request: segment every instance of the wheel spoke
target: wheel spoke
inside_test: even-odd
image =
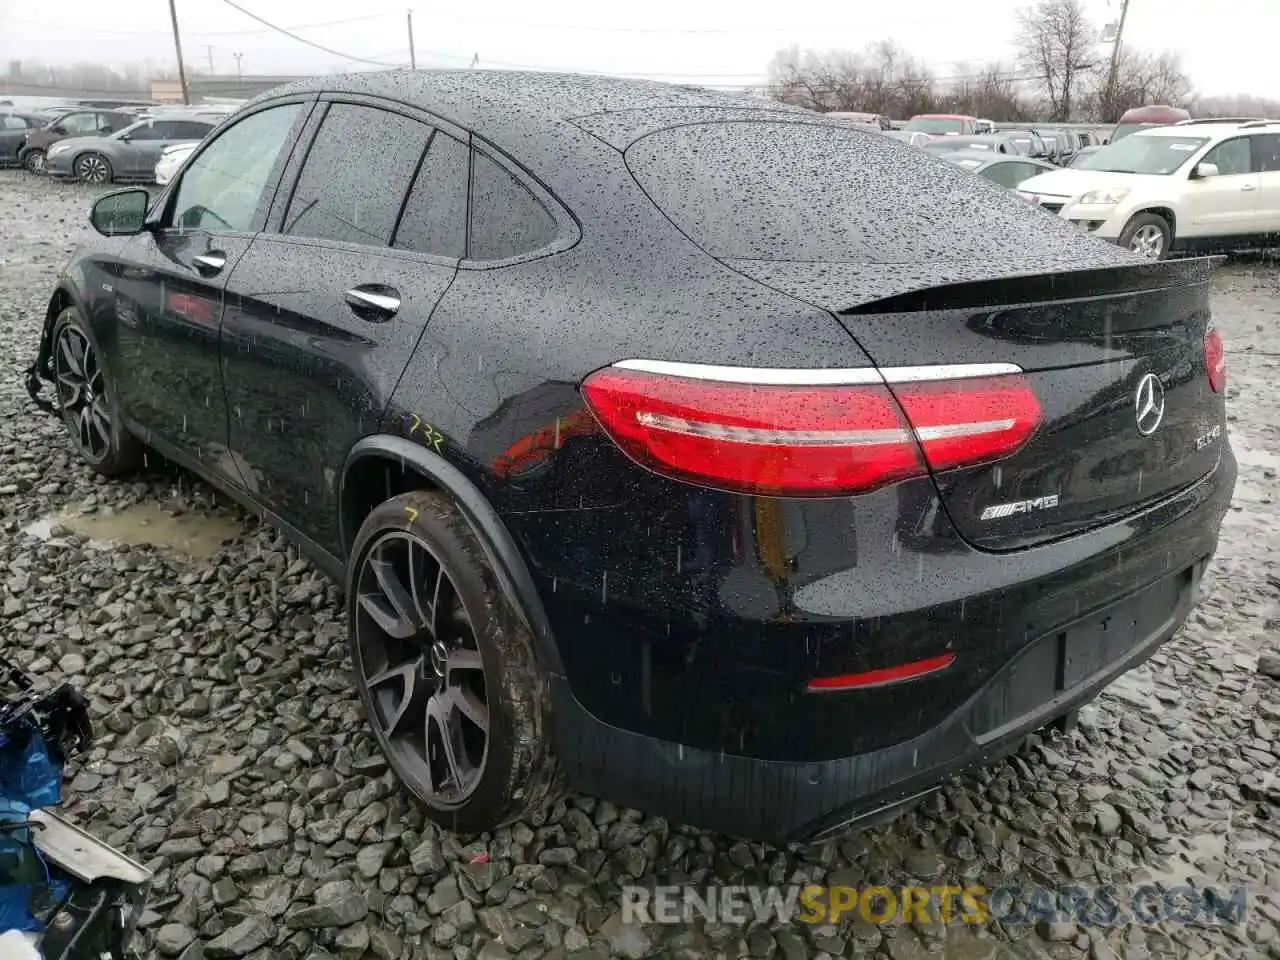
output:
[[[63,373],[58,373],[56,378],[60,387],[65,387],[70,394],[62,403],[63,410],[69,408],[81,399],[82,384],[73,374]]]
[[[445,678],[449,682],[450,675],[455,672],[472,671],[484,671],[479,651],[465,648],[459,648],[451,651],[446,663]]]
[[[73,339],[69,331],[65,331],[60,340],[60,347],[64,357],[72,373],[83,379],[85,375],[83,363],[83,345],[78,352],[72,344]]]
[[[415,712],[414,708],[422,706],[420,702],[425,684],[422,679],[423,675],[424,661],[420,658],[408,663],[392,666],[370,677],[366,681],[371,693],[376,695],[379,689],[388,685],[399,683],[400,697],[393,711],[388,714],[378,711],[384,733],[390,737],[401,731],[402,723]]]
[[[437,576],[434,583],[432,600],[429,608],[428,628],[432,637],[439,638],[439,627],[438,614],[442,598],[442,592],[446,577],[443,564],[438,564]]]
[[[436,727],[440,747],[448,774],[454,788],[459,794],[465,790],[464,775],[469,771],[464,771],[462,762],[466,757],[460,758],[455,748],[450,721],[450,713],[445,695],[437,694],[429,699],[427,705],[427,741],[429,754],[431,745],[431,727]]]
[[[487,707],[471,689],[459,686],[449,688],[445,695],[450,703],[458,712],[475,726],[487,734],[489,726],[489,716]]]
[[[97,434],[103,448],[109,447],[110,441],[110,426],[109,421],[99,402],[95,400],[88,408],[90,413],[90,427]]]
[[[88,405],[84,405],[80,410],[76,418],[78,435],[80,439],[82,449],[92,452],[92,445],[90,436],[91,424],[90,409]]]
[[[417,632],[413,623],[396,612],[381,593],[364,593],[359,596],[359,605],[373,620],[382,631],[393,639],[406,640]]]

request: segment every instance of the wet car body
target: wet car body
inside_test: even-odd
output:
[[[810,837],[893,810],[955,771],[1011,750],[1025,733],[1067,713],[1168,638],[1187,615],[1235,481],[1221,394],[1207,385],[1208,263],[1147,264],[880,133],[713,93],[590,78],[422,72],[330,78],[282,89],[245,109],[298,104],[299,143],[281,162],[252,232],[99,239],[75,257],[49,308],[80,305],[126,393],[122,411],[132,432],[268,516],[339,580],[362,518],[383,498],[424,484],[447,491],[463,509],[534,635],[551,683],[557,752],[573,786],[676,819],[772,840]],[[583,391],[600,372],[731,387],[867,389],[898,403],[987,377],[1015,377],[1039,399],[1039,422],[1023,445],[1003,460],[920,470],[853,496],[755,492],[639,465]],[[278,234],[308,140],[339,103],[368,105],[431,125],[514,172],[551,220],[536,247],[490,263],[298,240]],[[798,195],[839,196],[851,164],[894,174],[858,196],[861,223],[904,223],[894,235],[805,232],[786,219]],[[395,288],[402,309],[375,323],[344,304],[344,292],[372,278]],[[1135,395],[1151,375],[1164,387],[1164,430],[1154,440],[1135,427]],[[230,268],[211,283],[189,268],[192,256],[225,250]]]

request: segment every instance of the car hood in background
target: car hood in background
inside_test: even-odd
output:
[[[1041,193],[1054,196],[1077,197],[1091,190],[1128,187],[1132,188],[1145,183],[1157,182],[1161,183],[1170,181],[1171,176],[1130,174],[1098,170],[1066,168],[1037,175],[1021,183],[1017,188],[1018,192],[1032,194]]]

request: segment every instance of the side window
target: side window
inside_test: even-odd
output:
[[[1251,140],[1253,163],[1254,170],[1263,173],[1275,173],[1280,172],[1280,135],[1274,134],[1252,135]]]
[[[994,163],[980,172],[982,176],[1004,187],[1012,188],[1025,177],[1022,171],[1023,163]]]
[[[139,126],[130,133],[130,139],[137,141],[150,141],[164,139],[164,135],[162,131],[167,128],[168,124],[164,121],[150,121]]]
[[[551,242],[556,235],[556,223],[553,217],[530,191],[494,161],[479,151],[473,151],[470,220],[469,257],[478,260],[498,260],[531,252]]]
[[[1211,149],[1199,162],[1216,164],[1222,176],[1245,174],[1252,172],[1252,161],[1249,137],[1237,137],[1220,143]]]
[[[10,115],[7,115],[2,118],[4,129],[12,130],[27,129],[27,122],[22,118]]]
[[[61,120],[58,125],[63,127],[70,134],[81,134],[95,132],[98,128],[97,115],[92,113],[79,113],[68,115]]]
[[[201,140],[212,130],[212,126],[196,122],[176,122],[172,124],[173,129],[168,139],[191,140]]]
[[[122,128],[128,124],[117,123],[113,114],[97,114],[97,126],[100,131],[109,133]]]
[[[466,221],[470,150],[465,144],[437,130],[409,194],[394,240],[394,248],[457,258],[466,257]]]
[[[288,208],[282,231],[287,235],[381,246],[388,246],[411,179],[429,139],[431,128],[414,120],[378,108],[338,103],[329,109],[309,151]]]
[[[253,229],[255,213],[266,188],[271,184],[278,160],[291,141],[290,134],[302,108],[297,104],[287,104],[254,113],[225,130],[199,152],[183,174],[175,198],[171,223],[178,228],[244,231]]]

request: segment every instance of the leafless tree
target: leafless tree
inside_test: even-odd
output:
[[[1108,75],[1100,74],[1096,88],[1088,99],[1091,114],[1106,122],[1115,122],[1126,110],[1139,106],[1157,104],[1185,107],[1190,106],[1193,99],[1193,88],[1189,77],[1183,67],[1180,54],[1173,52],[1154,54],[1131,48],[1122,49],[1117,67],[1115,85],[1111,87]]]
[[[1097,32],[1086,16],[1082,0],[1042,0],[1018,13],[1018,38],[1019,62],[1034,78],[1048,99],[1050,120],[1067,121],[1072,119],[1074,102],[1085,79],[1098,68]]]

